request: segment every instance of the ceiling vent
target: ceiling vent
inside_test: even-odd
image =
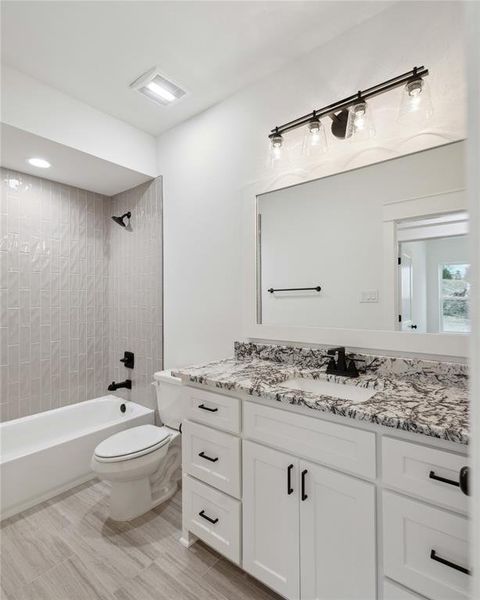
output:
[[[186,95],[186,92],[175,84],[164,77],[156,67],[149,71],[130,84],[130,88],[139,92],[158,104],[165,106],[172,104]]]

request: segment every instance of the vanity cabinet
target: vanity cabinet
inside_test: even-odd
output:
[[[300,487],[300,524],[301,600],[360,600],[376,598],[376,534],[375,511],[375,486],[350,476],[342,474],[309,462],[300,461],[299,470],[305,481],[304,490]]]
[[[248,441],[243,441],[243,568],[286,598],[298,598],[300,586],[299,573],[299,534],[300,530],[299,513],[299,460],[285,453]]]
[[[185,385],[188,418],[183,424],[183,544],[189,545],[198,537],[288,600],[392,600],[396,599],[463,600],[468,599],[469,571],[467,498],[462,491],[460,472],[469,463],[461,446],[399,431],[394,432],[347,419],[333,418],[318,411],[307,413],[290,406],[271,404]]]
[[[243,444],[243,568],[248,572],[287,598],[342,600],[375,598],[375,490],[374,485],[246,440]]]

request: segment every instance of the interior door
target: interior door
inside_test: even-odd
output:
[[[248,441],[243,441],[243,569],[289,600],[297,600],[299,596],[299,479],[298,460],[286,454]]]
[[[301,595],[302,600],[372,600],[376,598],[376,563],[375,490],[374,485],[359,480],[304,461],[300,461],[300,471],[303,482],[301,486],[300,517]]]
[[[400,299],[401,317],[400,327],[402,331],[411,331],[416,328],[413,319],[413,264],[412,257],[405,252],[402,251],[400,261],[400,291],[401,295]]]

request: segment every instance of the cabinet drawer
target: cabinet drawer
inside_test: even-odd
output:
[[[241,423],[240,400],[205,390],[190,387],[186,387],[185,392],[186,408],[187,418],[197,422],[204,423],[222,430],[235,433],[239,433],[241,429]]]
[[[233,496],[240,497],[241,449],[241,440],[233,435],[218,431],[214,429],[188,421],[184,421],[183,425],[182,446],[183,471]]]
[[[467,457],[445,451],[390,438],[384,438],[382,444],[383,482],[387,485],[442,505],[464,512],[468,511],[468,500],[466,495],[462,493],[458,485],[460,469],[467,464]],[[450,483],[434,478],[436,477],[447,479]]]
[[[423,596],[420,596],[415,593],[411,592],[400,586],[388,580],[384,580],[383,593],[383,600],[425,600]]]
[[[383,492],[384,566],[385,575],[426,596],[438,600],[450,600],[467,599],[470,576],[455,568],[455,566],[470,569],[467,537],[468,533],[468,519],[389,492]]]
[[[281,449],[311,460],[369,478],[375,478],[376,471],[375,448],[375,434],[352,427],[343,426],[327,421],[249,402],[244,402],[244,432],[246,437]]]
[[[183,528],[191,532],[236,564],[240,564],[240,527],[241,513],[240,502],[184,474],[183,483]]]

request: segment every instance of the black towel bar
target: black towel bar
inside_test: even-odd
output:
[[[273,289],[275,288],[270,288],[267,290],[270,294],[271,293],[282,291],[315,291],[320,292],[321,290],[321,286],[316,286],[314,287],[293,288],[279,288]]]

